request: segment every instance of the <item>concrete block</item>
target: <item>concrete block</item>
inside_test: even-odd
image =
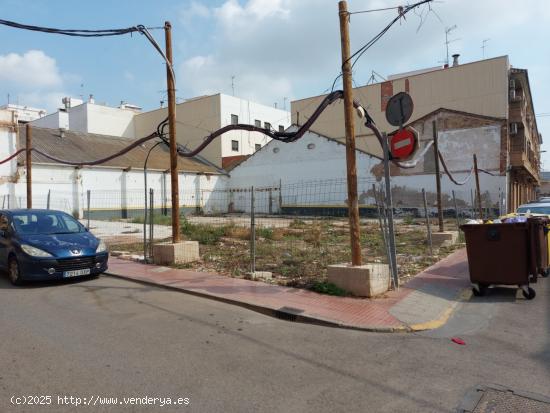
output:
[[[442,232],[436,232],[432,233],[432,243],[434,247],[440,247],[453,245],[457,243],[458,239],[458,231],[446,231]]]
[[[159,243],[153,245],[153,260],[156,265],[167,265],[178,264],[196,261],[200,260],[199,249],[199,243],[196,241],[183,241],[176,243]]]
[[[272,272],[264,271],[256,271],[252,273],[251,274],[251,278],[254,279],[263,279],[265,280],[272,279]]]
[[[353,266],[349,264],[340,264],[328,266],[328,282],[332,283],[356,296],[366,297],[370,297],[378,295],[388,291],[390,284],[390,273],[388,264],[372,263],[359,266]]]

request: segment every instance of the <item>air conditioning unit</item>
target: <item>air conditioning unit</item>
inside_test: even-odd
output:
[[[514,89],[516,88],[516,84],[515,79],[510,79],[509,83],[509,87],[510,89]]]
[[[516,135],[518,132],[518,123],[514,122],[510,124],[510,135]]]

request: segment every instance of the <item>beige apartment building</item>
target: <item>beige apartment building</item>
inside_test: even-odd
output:
[[[282,131],[290,126],[290,112],[236,97],[223,94],[215,94],[189,99],[176,105],[176,131],[178,143],[184,145],[191,150],[199,146],[210,133],[228,125],[237,123],[253,125],[263,128]],[[219,137],[209,145],[200,153],[201,157],[209,161],[218,167],[228,168],[234,163],[243,160],[267,144],[271,139],[262,133],[235,130],[228,132]],[[155,110],[138,114],[134,118],[134,133],[136,137],[146,136],[155,130],[156,126],[168,116],[167,108],[163,107]]]
[[[540,146],[543,140],[537,128],[527,70],[512,68],[506,56],[459,65],[457,56],[452,67],[439,67],[391,76],[384,82],[354,88],[354,98],[364,106],[382,131],[392,132],[395,128],[388,124],[385,117],[386,104],[391,96],[402,91],[409,92],[414,102],[414,112],[409,122],[414,122],[440,110],[445,110],[482,116],[503,122],[499,149],[495,150],[493,145],[490,154],[479,153],[478,157],[493,157],[503,164],[499,173],[506,178],[506,202],[508,210],[513,210],[520,204],[535,198],[540,182]],[[322,135],[343,141],[345,140],[343,102],[339,101],[327,108],[312,127],[313,131]],[[291,102],[292,123],[300,125],[304,123],[325,96],[317,96]],[[356,118],[357,148],[378,156],[382,155],[379,143],[369,130]],[[470,163],[473,153],[487,150],[483,144],[477,148],[470,145],[463,148],[465,163]],[[458,115],[456,121],[451,122],[456,130],[468,129],[470,120]],[[425,141],[427,137],[420,137]]]

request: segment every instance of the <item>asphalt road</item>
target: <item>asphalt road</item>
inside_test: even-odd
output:
[[[0,280],[0,412],[80,411],[99,412],[186,411],[207,412],[451,412],[456,408],[467,391],[476,385],[494,383],[548,395],[550,391],[550,279],[537,283],[537,299],[528,302],[511,291],[502,289],[462,305],[444,328],[429,333],[407,334],[368,333],[286,322],[222,303],[108,277],[75,282],[12,288],[3,276]],[[116,397],[119,404],[126,397],[153,398],[189,398],[189,404],[180,406],[141,405],[91,406],[58,405],[58,396],[73,396],[73,403]],[[10,400],[48,403],[46,396],[52,396],[50,405],[14,405]],[[454,336],[461,337],[467,345],[457,345],[449,339]]]

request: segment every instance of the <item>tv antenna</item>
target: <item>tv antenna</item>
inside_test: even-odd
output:
[[[375,83],[379,80],[377,79],[381,79],[381,81],[386,81],[386,80],[383,76],[376,72],[377,71],[372,70],[371,73],[371,75],[368,81],[367,80],[367,85],[368,85],[372,83]]]
[[[446,55],[446,61],[447,67],[449,64],[449,44],[456,41],[460,40],[459,38],[451,40],[449,40],[449,33],[454,30],[457,29],[457,25],[453,25],[453,26],[445,28],[445,35]]]
[[[482,51],[482,55],[483,59],[485,59],[485,55],[486,43],[491,39],[489,38],[482,40],[482,45],[481,47]]]

